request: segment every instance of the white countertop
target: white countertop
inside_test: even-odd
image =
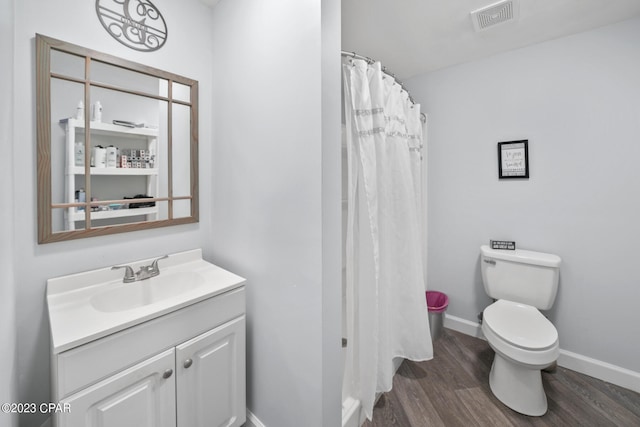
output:
[[[151,304],[116,312],[106,312],[97,310],[91,303],[91,298],[98,294],[123,285],[124,270],[111,270],[111,267],[49,279],[47,283],[47,297],[53,353],[56,354],[125,329],[244,285],[245,279],[203,260],[201,250],[197,249],[185,252],[170,254],[169,258],[159,261],[160,276],[164,274],[178,275],[182,272],[199,274],[205,279],[204,284],[175,296]],[[152,264],[153,258],[129,263],[136,271],[140,266]],[[147,281],[137,281],[123,286],[137,286]]]

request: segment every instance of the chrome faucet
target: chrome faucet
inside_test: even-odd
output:
[[[130,266],[126,265],[122,265],[120,266],[112,266],[111,270],[121,269],[123,268],[127,270],[125,270],[125,274],[123,279],[123,283],[129,283],[134,282],[137,280],[132,268]]]
[[[168,258],[168,254],[158,258],[153,261],[150,267],[150,277],[152,277],[156,276],[160,274],[159,266],[158,265],[158,261],[164,259]]]
[[[154,260],[151,265],[147,265],[141,266],[139,270],[134,274],[132,267],[128,265],[123,265],[113,266],[111,269],[113,270],[125,268],[125,274],[123,279],[123,283],[131,283],[137,281],[148,279],[159,275],[160,273],[158,262],[160,260],[168,258],[168,255],[166,255],[161,257]]]

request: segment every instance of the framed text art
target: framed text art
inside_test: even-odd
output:
[[[528,140],[521,140],[517,141],[498,142],[498,155],[499,179],[525,178],[529,178],[528,147]]]

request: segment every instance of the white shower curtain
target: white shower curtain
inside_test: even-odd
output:
[[[347,313],[347,333],[350,340],[347,350],[347,374],[344,379],[355,398],[360,400],[367,418],[371,419],[376,393],[391,390],[394,371],[393,359],[399,357],[414,360],[432,359],[433,351],[429,330],[423,273],[421,214],[421,163],[422,130],[419,105],[413,105],[407,94],[393,78],[382,73],[380,63],[369,64],[363,60],[349,59],[343,65],[346,133],[348,156],[348,210],[346,243]]]

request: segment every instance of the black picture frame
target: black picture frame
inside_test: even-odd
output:
[[[497,144],[498,152],[498,157],[499,179],[529,179],[528,140],[519,140],[517,141],[512,141],[500,142]]]

